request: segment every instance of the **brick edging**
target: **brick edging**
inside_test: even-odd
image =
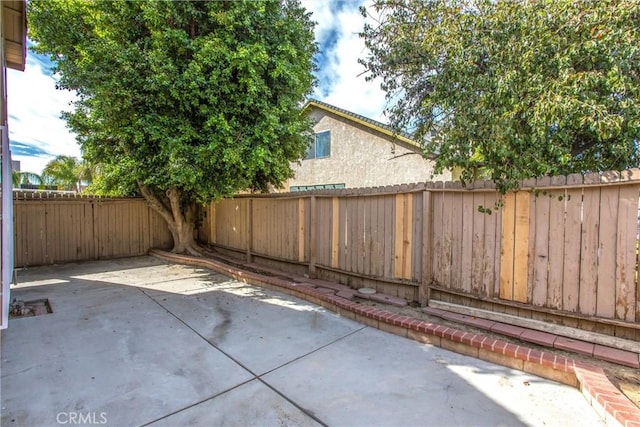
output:
[[[155,249],[150,249],[149,254],[161,259],[206,268],[229,275],[237,280],[290,294],[331,310],[343,316],[379,329],[418,341],[501,365],[516,369],[579,388],[598,414],[610,425],[618,425],[624,427],[640,427],[640,409],[609,381],[602,369],[591,365],[549,352],[538,350],[469,332],[467,332],[360,304],[338,296],[320,291],[310,284],[292,282],[280,278],[266,276],[234,267],[215,260],[176,254]]]

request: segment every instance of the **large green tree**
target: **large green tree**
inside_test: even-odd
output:
[[[36,41],[36,51],[53,55],[60,78],[59,88],[73,90],[79,95],[74,111],[66,113],[69,126],[77,135],[85,156],[91,163],[100,164],[109,179],[102,181],[124,189],[136,186],[149,203],[166,220],[174,240],[174,252],[199,253],[193,237],[196,206],[247,189],[266,189],[269,184],[278,185],[291,176],[290,162],[303,156],[310,137],[310,126],[301,111],[301,104],[314,87],[313,58],[316,48],[310,15],[294,0],[238,1],[156,1],[30,0],[28,7],[30,37]]]
[[[640,131],[640,2],[633,0],[549,0],[527,1],[479,0],[377,0],[362,14],[367,18],[363,36],[370,53],[362,61],[370,78],[380,78],[389,100],[391,122],[400,129],[413,131],[417,140],[423,141],[425,151],[437,155],[437,168],[461,168],[463,181],[471,181],[481,172],[493,179],[503,191],[516,187],[519,180],[551,174],[624,169],[637,166]]]

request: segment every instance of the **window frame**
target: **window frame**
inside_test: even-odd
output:
[[[315,132],[313,141],[307,149],[307,153],[304,159],[305,160],[317,159],[321,159],[331,157],[331,130],[324,130],[326,131]],[[328,149],[326,155],[318,156],[318,146],[317,142],[318,136],[322,134],[328,134]]]

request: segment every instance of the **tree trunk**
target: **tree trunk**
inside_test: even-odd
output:
[[[172,235],[174,246],[172,250],[173,253],[183,253],[198,256],[202,255],[201,249],[193,237],[195,225],[195,205],[191,204],[185,208],[181,208],[180,201],[180,194],[178,188],[172,187],[166,191],[166,197],[159,197],[155,194],[145,185],[139,181],[138,184],[142,194],[152,208],[159,213],[166,222]]]

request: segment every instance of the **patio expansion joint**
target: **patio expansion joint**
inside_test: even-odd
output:
[[[367,326],[359,328],[305,354],[300,356],[262,374],[257,374],[248,367],[228,353],[210,341],[157,300],[144,292],[142,288],[137,288],[141,293],[151,300],[208,344],[248,372],[253,377],[237,385],[200,401],[194,403],[143,425],[145,426],[166,418],[200,404],[213,399],[221,395],[237,388],[254,380],[258,381],[276,393],[302,412],[324,427],[328,427],[328,424],[319,419],[313,412],[306,409],[264,380],[262,376],[274,371],[331,345],[366,328]]]
[[[489,338],[473,333],[467,333],[426,321],[413,322],[401,321],[399,326],[404,332],[392,330],[392,333],[400,334],[406,337],[413,331],[428,337],[427,342],[439,347],[443,347],[441,340],[445,340],[446,349],[507,366],[518,365],[517,369],[576,387],[581,390],[596,412],[604,415],[607,424],[615,424],[625,427],[632,427],[640,417],[640,409],[620,392],[608,400],[608,395],[596,395],[594,385],[606,384],[617,391],[601,369],[572,359],[557,355],[550,351],[541,351],[518,345],[514,345],[498,339]],[[247,272],[238,267],[232,267],[219,261],[214,261],[152,249],[150,255],[168,261],[208,268],[229,275],[233,278],[260,286],[274,287],[283,292],[291,294],[292,285],[281,279],[276,281],[269,277]],[[379,329],[383,325],[393,325],[394,314],[383,310],[366,310],[359,306],[343,304],[344,299],[333,295],[321,295],[300,287],[295,294],[335,312],[345,310],[376,321]],[[625,401],[625,411],[616,410],[616,404],[621,399]],[[583,375],[583,371],[588,371],[590,375]],[[485,359],[489,353],[490,359]],[[417,336],[416,340],[423,341]]]

